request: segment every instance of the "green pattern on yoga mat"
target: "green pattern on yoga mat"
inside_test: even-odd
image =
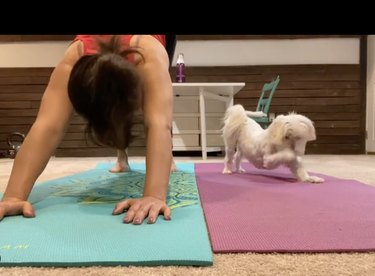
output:
[[[95,175],[81,179],[71,179],[60,186],[56,186],[56,191],[51,194],[55,196],[77,196],[78,202],[87,204],[110,203],[116,203],[127,198],[138,198],[142,196],[144,183],[144,174],[133,170],[128,172],[116,174],[106,172],[100,175]],[[194,173],[179,171],[171,174],[168,192],[167,202],[171,209],[196,204],[199,202],[195,181],[195,177]],[[94,190],[89,188],[93,183],[97,183]],[[107,169],[103,166],[100,166],[99,169]]]

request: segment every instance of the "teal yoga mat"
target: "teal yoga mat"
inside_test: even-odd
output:
[[[194,172],[194,165],[190,163],[177,164],[178,172],[171,174],[168,196],[168,203],[172,209],[172,221],[165,221],[161,215],[154,225],[145,222],[141,225],[126,224],[122,223],[123,215],[112,216],[112,211],[116,202],[128,197],[139,197],[142,193],[145,174],[144,164],[130,164],[132,171],[119,174],[108,173],[108,169],[114,164],[101,163],[94,169],[62,178],[45,182],[35,186],[29,198],[35,209],[37,216],[31,219],[27,219],[20,216],[6,217],[0,224],[0,266],[58,266],[63,267],[100,265],[104,266],[119,265],[139,265],[146,266],[169,265],[183,265],[206,266],[212,265],[213,258],[207,230],[199,198]]]

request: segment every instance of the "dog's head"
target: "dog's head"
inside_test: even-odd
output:
[[[308,141],[312,141],[316,139],[316,135],[314,126],[312,121],[308,118],[302,115],[294,113],[290,113],[289,115],[280,115],[275,118],[272,123],[268,128],[270,143],[278,147],[289,147],[293,149],[298,155],[303,155],[305,151],[305,146]]]

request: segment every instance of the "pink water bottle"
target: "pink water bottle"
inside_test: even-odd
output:
[[[180,83],[185,82],[185,70],[184,55],[183,53],[179,53],[176,64],[176,82]]]

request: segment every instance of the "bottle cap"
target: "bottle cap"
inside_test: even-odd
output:
[[[183,53],[179,53],[178,58],[176,63],[178,64],[183,63],[184,63],[184,54]]]

